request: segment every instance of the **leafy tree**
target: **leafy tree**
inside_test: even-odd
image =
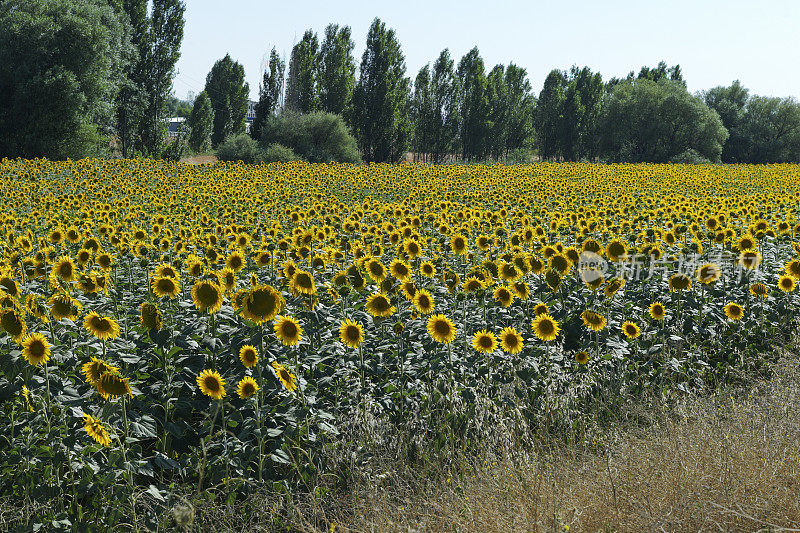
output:
[[[508,126],[508,92],[505,80],[505,67],[497,64],[488,75],[486,89],[487,111],[486,129],[487,137],[485,144],[485,152],[495,158],[500,158],[505,151]]]
[[[445,49],[440,54],[433,66],[430,83],[430,91],[432,103],[433,117],[430,126],[430,151],[432,155],[433,162],[438,163],[442,161],[445,156],[453,151],[456,146],[459,126],[458,91],[458,83],[454,68],[454,62],[450,57],[449,50]]]
[[[155,156],[160,155],[164,142],[166,130],[167,101],[171,91],[176,63],[180,56],[180,47],[183,37],[185,4],[180,0],[153,0],[146,35],[139,44],[139,59],[141,65],[136,66],[140,80],[144,105],[138,130],[137,147],[142,153]]]
[[[211,101],[206,92],[202,91],[196,98],[190,115],[188,121],[188,125],[190,129],[188,144],[195,152],[204,152],[209,150],[211,146],[211,135],[213,131],[214,121],[214,114]]]
[[[325,28],[325,37],[320,48],[318,66],[318,89],[320,110],[348,117],[355,80],[355,72],[356,68],[353,52],[355,46],[351,36],[351,30],[349,26],[340,27],[332,24]]]
[[[538,140],[539,154],[541,158],[547,160],[557,158],[561,153],[561,132],[562,114],[565,98],[566,77],[562,71],[555,69],[550,72],[546,78],[537,103],[535,117],[535,122],[538,134]]]
[[[317,86],[318,54],[319,43],[316,34],[308,29],[300,41],[293,47],[290,60],[286,96],[286,109],[301,113],[309,113],[315,111],[318,106]]]
[[[124,74],[120,79],[120,88],[116,98],[116,112],[115,129],[123,157],[129,157],[134,149],[142,144],[138,141],[140,132],[139,127],[142,121],[147,101],[147,97],[145,60],[147,53],[150,20],[148,16],[147,0],[123,0],[122,7],[127,22],[125,26],[131,46],[127,48]]]
[[[486,151],[488,105],[486,95],[486,80],[483,61],[476,46],[464,56],[459,63],[457,71],[460,94],[459,98],[461,123],[460,128],[460,135],[462,146],[462,159],[467,160],[474,160],[483,158]]]
[[[794,98],[781,98],[754,96],[749,99],[737,130],[743,141],[743,151],[740,157],[740,162],[757,163],[772,163],[795,162],[800,161],[800,105]]]
[[[412,151],[415,157],[421,156],[424,160],[432,150],[432,139],[435,117],[434,104],[431,93],[431,80],[430,65],[425,65],[420,70],[414,82],[414,89],[411,102],[411,119],[413,123]]]
[[[397,161],[404,155],[410,139],[411,131],[411,124],[408,117],[409,109],[410,80],[405,75],[406,69],[405,60],[394,31],[386,28],[385,24],[376,18],[371,25],[368,35],[366,48],[362,57],[359,80],[354,90],[352,126],[365,160],[378,162]]]
[[[33,158],[42,156],[55,159],[79,158],[108,148],[108,139],[103,136],[112,123],[114,98],[117,93],[129,45],[129,36],[121,19],[119,9],[102,0],[71,1],[67,0],[6,0],[0,3],[0,86],[0,156]]]
[[[509,152],[522,149],[529,148],[534,134],[533,124],[535,109],[535,102],[530,83],[527,78],[527,71],[511,62],[505,71],[505,78],[507,101],[507,126],[505,135],[506,151]]]
[[[665,162],[691,149],[711,161],[719,161],[723,146],[728,135],[717,113],[707,107],[701,98],[689,94],[683,84],[663,79],[657,83],[643,78],[618,84],[609,96],[604,106],[601,122],[601,152],[604,157],[613,161],[642,162]]]
[[[206,78],[205,91],[211,100],[214,116],[214,125],[211,137],[213,147],[217,147],[228,135],[236,135],[244,132],[249,94],[249,86],[245,81],[244,69],[242,65],[232,60],[228,53],[226,56],[215,63]]]
[[[565,159],[572,160],[591,159],[597,155],[598,144],[597,137],[597,130],[602,108],[604,89],[602,77],[599,73],[592,73],[588,66],[580,69],[573,67],[571,71],[572,84],[580,99],[580,114],[572,120],[577,130],[574,136],[578,142],[568,156],[565,151]],[[565,111],[565,117],[570,116]]]
[[[675,65],[671,67],[667,66],[666,62],[660,61],[654,69],[643,65],[636,79],[646,79],[652,81],[657,82],[663,79],[677,82],[685,87],[686,83],[683,77],[680,65]],[[633,73],[631,72],[628,77],[631,80],[633,76]]]
[[[187,118],[190,116],[193,106],[191,101],[182,100],[173,95],[169,95],[166,104],[168,117],[182,117]]]
[[[729,132],[730,136],[723,147],[722,162],[744,162],[746,157],[747,142],[741,130],[742,122],[749,96],[747,91],[737,79],[728,87],[718,86],[703,93],[704,102],[719,114],[724,126]]]
[[[259,100],[255,108],[255,117],[250,130],[251,136],[257,140],[261,138],[261,130],[264,122],[277,113],[282,95],[283,91],[285,63],[278,54],[276,49],[273,47],[270,54],[269,69],[264,72],[263,79],[259,89]]]

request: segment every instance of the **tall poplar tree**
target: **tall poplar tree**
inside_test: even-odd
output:
[[[278,54],[277,50],[273,47],[270,54],[268,69],[264,71],[262,83],[259,88],[259,100],[255,108],[255,117],[251,127],[250,134],[255,140],[260,140],[262,128],[266,120],[277,113],[283,92],[285,63]]]
[[[484,63],[476,46],[464,56],[459,63],[457,74],[459,82],[460,99],[460,115],[461,119],[460,132],[462,147],[462,159],[467,160],[474,160],[483,158],[486,152],[487,122],[488,105],[486,95],[486,78],[484,70]]]
[[[313,31],[307,30],[300,42],[293,47],[290,60],[285,102],[286,109],[304,114],[310,113],[317,110],[318,104],[317,86],[319,45],[317,36]]]
[[[249,96],[249,86],[245,81],[244,69],[242,65],[232,60],[229,54],[214,64],[206,79],[205,91],[210,98],[214,114],[214,125],[211,140],[214,147],[218,146],[227,136],[244,132]]]
[[[444,49],[433,65],[430,90],[434,115],[431,127],[431,149],[433,162],[438,163],[442,162],[446,156],[454,150],[458,139],[459,120],[458,97],[458,82],[454,68],[454,61],[450,58],[449,49]]]
[[[409,118],[409,104],[410,80],[405,76],[406,70],[405,59],[394,31],[387,28],[377,17],[371,25],[367,38],[367,44],[361,62],[359,79],[353,93],[353,110],[352,125],[365,161],[370,162],[396,161],[402,158],[408,146],[411,132],[411,124]]]
[[[324,39],[320,48],[318,60],[318,81],[319,107],[323,111],[348,117],[352,94],[355,83],[355,73],[356,67],[353,52],[355,46],[351,36],[351,30],[349,26],[340,27],[333,24],[326,26]]]

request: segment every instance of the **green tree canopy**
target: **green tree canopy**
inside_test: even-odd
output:
[[[130,38],[120,18],[120,12],[101,0],[74,2],[67,0],[7,0],[0,3],[0,134],[0,156],[33,158],[42,156],[57,159],[84,157],[103,147],[108,148],[108,140],[100,136],[110,128],[114,110],[112,103],[118,91]]]
[[[406,70],[405,59],[394,31],[386,28],[385,24],[376,18],[371,25],[368,35],[366,48],[362,57],[359,80],[354,90],[352,126],[365,160],[379,162],[396,161],[402,158],[407,149],[411,133],[411,124],[409,118],[409,106],[410,80],[405,76]]]
[[[214,125],[211,140],[215,147],[229,135],[235,135],[244,132],[249,96],[249,86],[245,81],[244,69],[242,65],[232,60],[229,54],[214,64],[206,79],[205,91],[210,98],[214,114]]]
[[[278,54],[277,50],[273,47],[270,53],[268,69],[264,72],[262,81],[259,88],[259,100],[255,108],[255,117],[251,127],[250,133],[253,138],[258,140],[261,136],[261,130],[265,121],[276,114],[280,105],[283,92],[285,63]]]
[[[460,60],[457,71],[460,109],[460,136],[462,147],[462,159],[467,160],[474,160],[483,158],[486,152],[488,105],[486,91],[486,80],[484,64],[477,47],[471,50]]]
[[[712,161],[719,161],[728,134],[718,114],[706,106],[702,99],[688,93],[682,84],[663,79],[657,83],[645,78],[618,84],[608,97],[603,110],[602,120],[601,152],[604,157],[612,161],[643,162],[665,162],[691,149]]]
[[[286,109],[300,113],[309,113],[315,111],[318,106],[317,81],[318,75],[319,45],[317,36],[313,31],[307,30],[300,42],[293,47],[290,59],[285,101]]]
[[[794,98],[783,98],[754,96],[748,100],[746,107],[736,132],[743,138],[743,144],[740,162],[757,163],[772,163],[795,162],[800,161],[800,105]]]
[[[351,30],[349,26],[340,27],[332,24],[326,27],[324,39],[320,48],[318,63],[318,88],[320,109],[325,112],[337,114],[347,117],[349,113],[348,108],[351,102],[353,89],[355,84],[355,73],[356,67],[353,52],[355,46],[351,36]]]
[[[706,105],[713,109],[719,114],[724,126],[728,131],[730,136],[723,147],[722,162],[743,162],[747,156],[746,152],[747,141],[742,130],[742,120],[749,97],[747,89],[742,86],[737,79],[728,87],[719,86],[706,91],[703,95]]]
[[[211,135],[213,131],[214,119],[214,114],[211,101],[206,92],[202,91],[196,98],[189,117],[188,122],[190,130],[188,142],[189,146],[196,152],[203,152],[209,150],[211,146]]]

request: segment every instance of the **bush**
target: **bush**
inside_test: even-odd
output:
[[[251,164],[263,162],[264,158],[264,153],[256,141],[246,134],[229,135],[217,148],[216,152],[217,158],[223,161],[240,161]]]
[[[303,115],[291,113],[269,119],[264,125],[261,137],[262,145],[267,146],[276,143],[289,148],[296,154],[310,162],[328,162],[332,161],[354,163],[360,163],[361,159],[355,139],[349,132],[341,116],[328,113],[314,113]]]
[[[302,161],[302,159],[289,148],[277,143],[273,143],[268,146],[262,151],[263,161],[268,162],[279,162]]]
[[[679,164],[710,164],[711,161],[695,150],[690,148],[670,158],[669,162]]]

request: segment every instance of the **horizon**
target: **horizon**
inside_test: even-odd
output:
[[[287,62],[293,46],[309,28],[321,39],[328,23],[350,26],[355,45],[354,54],[357,70],[360,64],[369,26],[376,16],[396,32],[406,59],[406,76],[413,80],[421,66],[434,61],[443,48],[448,48],[455,63],[474,46],[478,46],[487,72],[495,65],[514,63],[526,69],[533,93],[538,96],[545,78],[552,69],[568,70],[573,64],[602,74],[604,81],[664,61],[669,65],[680,64],[689,91],[695,93],[738,80],[754,95],[800,98],[800,73],[788,67],[800,63],[800,43],[794,34],[794,22],[800,19],[800,4],[785,0],[771,2],[771,9],[753,10],[752,5],[740,0],[729,2],[712,1],[697,6],[686,0],[668,5],[643,5],[625,0],[610,1],[601,5],[583,0],[569,1],[570,10],[539,2],[504,1],[491,7],[473,0],[459,3],[449,1],[428,5],[418,1],[403,5],[369,4],[362,0],[331,4],[302,0],[291,5],[270,6],[245,0],[232,0],[223,12],[208,0],[193,0],[186,5],[184,38],[172,90],[180,100],[203,90],[207,72],[227,52],[244,67],[251,100],[258,100],[258,87],[269,52],[274,45]],[[254,31],[241,31],[240,24],[250,25]],[[250,21],[265,21],[260,28]],[[414,6],[423,6],[424,17]],[[567,34],[571,39],[556,39]]]

